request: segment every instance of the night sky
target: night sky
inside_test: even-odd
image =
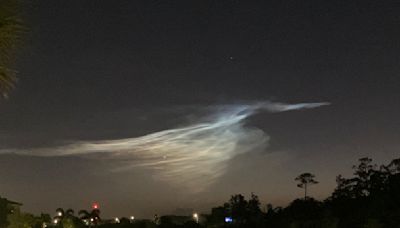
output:
[[[361,157],[369,156],[379,163],[385,163],[399,156],[400,132],[400,4],[396,1],[302,1],[186,0],[166,1],[154,0],[140,1],[118,0],[43,0],[26,2],[23,7],[24,18],[29,29],[17,56],[18,84],[8,100],[0,101],[0,150],[33,151],[27,155],[4,153],[0,155],[0,195],[24,203],[24,210],[36,213],[43,211],[52,213],[58,207],[79,209],[89,208],[92,202],[99,202],[104,216],[134,215],[138,217],[150,217],[156,214],[173,213],[176,208],[193,208],[197,211],[204,211],[229,199],[230,194],[255,192],[264,202],[282,206],[303,194],[293,179],[302,172],[313,172],[321,183],[310,189],[313,196],[319,199],[329,196],[335,186],[335,175],[340,174],[350,175],[352,165]],[[245,120],[246,129],[259,129],[269,136],[268,147],[235,156],[226,162],[226,170],[209,186],[199,192],[193,192],[169,181],[157,179],[153,169],[136,167],[118,172],[113,171],[119,161],[105,157],[94,159],[96,153],[89,156],[37,157],[34,153],[42,148],[53,148],[73,142],[133,138],[164,130],[188,126],[214,113],[223,105],[240,105],[264,101],[290,103],[331,102],[329,106],[279,113],[259,112]]]

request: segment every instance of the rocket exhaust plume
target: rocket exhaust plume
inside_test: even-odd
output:
[[[56,147],[25,150],[0,150],[0,153],[13,153],[24,155],[49,157],[64,156],[86,156],[93,158],[99,157],[121,162],[116,171],[121,171],[137,167],[141,167],[154,169],[154,178],[180,185],[194,192],[202,191],[225,173],[228,161],[238,155],[252,151],[266,149],[269,137],[261,130],[254,127],[245,126],[245,120],[257,112],[281,112],[295,110],[316,108],[330,103],[304,103],[294,104],[276,103],[268,101],[242,105],[228,105],[222,106],[206,121],[179,128],[165,130],[138,137],[113,140],[85,141],[74,142],[67,145]],[[98,156],[100,153],[105,156]],[[92,154],[97,156],[88,156]]]

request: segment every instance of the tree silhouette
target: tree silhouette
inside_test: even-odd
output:
[[[81,210],[78,212],[79,216],[80,219],[85,220],[89,223],[89,228],[92,225],[97,225],[100,219],[100,210],[98,209],[94,209],[90,212],[86,210]]]
[[[238,195],[233,195],[229,201],[229,205],[230,213],[233,219],[237,221],[236,222],[240,224],[244,224],[245,223],[247,218],[247,214],[248,202],[246,201],[244,196],[240,194],[236,194]]]
[[[20,38],[23,28],[22,24],[18,17],[18,1],[12,0],[2,0],[0,6],[0,96],[7,97],[9,91],[13,88],[16,81],[15,72],[14,70],[10,69],[11,55],[12,52],[15,47],[15,45]]]
[[[64,219],[65,213],[64,209],[62,208],[57,208],[56,210],[56,214],[53,219],[54,219],[54,222],[55,220],[57,224],[60,224],[63,219]]]
[[[66,211],[62,208],[57,208],[56,210],[56,214],[53,219],[54,219],[59,226],[61,226],[62,223],[69,219],[69,220],[74,219],[74,210],[72,209],[67,209]]]
[[[65,213],[66,215],[66,216],[70,217],[74,216],[74,210],[72,209],[67,209]]]
[[[305,193],[304,194],[304,198],[306,201],[307,197],[307,189],[309,185],[318,184],[319,182],[313,179],[316,178],[314,177],[316,176],[310,173],[303,173],[294,179],[297,181],[299,181],[299,184],[296,185],[300,188],[304,188]]]
[[[388,165],[390,166],[382,166],[378,168],[377,164],[372,164],[372,159],[366,157],[359,159],[359,164],[354,166],[353,165],[354,175],[352,178],[345,178],[341,175],[337,176],[336,183],[337,181],[337,187],[334,192],[333,195],[334,198],[347,198],[356,199],[368,196],[372,194],[378,194],[384,190],[387,182],[390,175],[396,168],[395,161]]]
[[[207,219],[210,224],[213,224],[217,227],[225,227],[224,219],[227,217],[231,217],[233,220],[232,227],[260,227],[260,224],[263,220],[263,214],[260,208],[260,202],[258,196],[252,193],[249,200],[246,200],[244,196],[240,194],[232,195],[229,201],[222,206],[213,208],[211,214]]]

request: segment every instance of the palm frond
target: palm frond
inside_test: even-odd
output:
[[[4,98],[7,98],[8,96],[8,92],[12,89],[13,89],[17,80],[16,76],[16,72],[1,66],[0,67],[0,96]]]
[[[18,1],[14,0],[0,0],[0,97],[7,97],[10,90],[14,88],[16,81],[16,72],[10,68],[12,61],[12,55],[21,36],[24,30],[23,26],[18,16]]]

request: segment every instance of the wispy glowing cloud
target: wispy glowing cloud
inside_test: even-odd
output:
[[[0,153],[13,153],[25,155],[51,157],[60,156],[88,156],[92,158],[100,157],[118,161],[120,165],[115,171],[121,171],[137,167],[141,167],[154,169],[155,178],[184,186],[193,191],[200,191],[206,188],[226,172],[228,161],[238,155],[252,151],[265,149],[269,138],[263,130],[245,125],[245,119],[260,111],[279,112],[320,107],[329,103],[310,103],[290,104],[267,102],[259,102],[254,104],[236,105],[226,105],[218,107],[215,112],[203,121],[184,127],[160,131],[139,137],[114,140],[84,141],[74,142],[67,145],[56,147],[25,150],[1,150]]]

